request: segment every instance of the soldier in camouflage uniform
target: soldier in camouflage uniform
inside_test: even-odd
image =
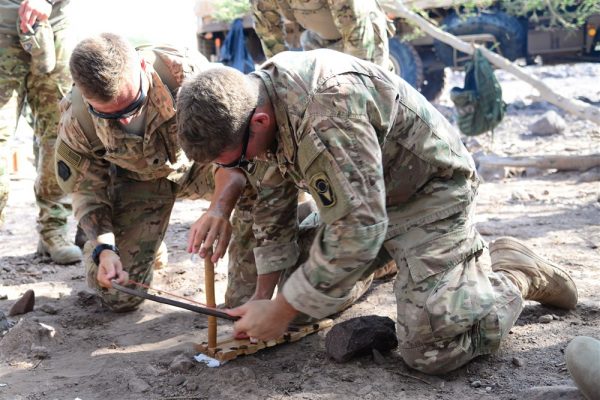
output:
[[[407,365],[431,374],[450,372],[477,356],[496,351],[522,310],[524,298],[571,310],[577,304],[577,289],[567,272],[536,255],[522,243],[510,238],[500,238],[487,247],[473,223],[474,206],[479,182],[473,160],[450,123],[413,88],[397,76],[370,63],[328,49],[301,53],[287,52],[276,56],[248,77],[231,68],[208,69],[183,86],[178,99],[178,129],[183,149],[190,159],[242,166],[257,157],[268,160],[278,167],[282,181],[273,185],[295,185],[309,191],[317,202],[322,222],[318,227],[307,260],[291,274],[274,300],[251,301],[229,313],[243,317],[235,323],[235,331],[266,340],[280,335],[299,311],[319,319],[340,309],[347,302],[354,283],[368,271],[371,262],[384,248],[395,260],[399,268],[394,287],[397,304],[397,329],[400,351]],[[289,204],[278,204],[259,192],[254,216],[263,235],[255,252],[260,286],[286,275],[295,262],[294,234],[269,236],[271,224],[297,231],[297,224],[288,217]],[[192,96],[201,91],[203,98]]]
[[[55,263],[66,264],[80,261],[82,256],[81,251],[65,238],[67,217],[71,212],[71,205],[57,183],[54,171],[54,153],[59,117],[58,103],[71,86],[71,80],[67,65],[70,49],[66,39],[67,25],[65,10],[68,5],[68,0],[49,1],[43,0],[0,0],[0,216],[4,208],[8,194],[8,175],[5,169],[8,152],[7,141],[14,132],[25,100],[31,106],[34,122],[37,178],[35,182],[34,191],[39,210],[38,225],[39,238],[38,252],[49,254]],[[28,52],[19,41],[30,29],[36,33],[49,32],[49,37],[45,36],[39,44],[40,49],[48,49],[46,53],[36,48]],[[50,55],[54,62],[45,69],[38,68]]]
[[[158,53],[150,48],[137,51],[124,39],[114,34],[104,34],[81,41],[75,48],[69,65],[75,82],[74,90],[60,103],[62,113],[56,155],[56,169],[59,183],[65,192],[72,193],[75,216],[89,239],[84,248],[84,258],[89,286],[96,289],[104,303],[117,312],[135,309],[143,299],[111,290],[112,278],[124,284],[128,279],[148,285],[151,281],[157,252],[165,234],[174,202],[178,198],[206,198],[214,191],[214,197],[208,212],[192,226],[194,230],[199,225],[210,226],[210,219],[221,221],[228,218],[233,208],[222,208],[220,200],[229,196],[237,200],[245,185],[245,180],[239,171],[216,170],[209,164],[199,164],[188,161],[182,153],[177,141],[173,93],[177,90],[185,77],[206,67],[207,59],[196,53],[185,55],[172,49]],[[239,253],[240,262],[248,262],[243,247],[229,257],[235,264]],[[237,241],[253,248],[252,239],[234,232]],[[213,256],[214,261],[224,253],[227,240],[223,240]],[[152,65],[165,67],[160,76]],[[149,60],[162,56],[160,65]],[[251,231],[236,223],[242,233]],[[191,246],[189,251],[198,251],[197,247]],[[234,179],[239,174],[243,179]]]
[[[393,27],[389,26],[385,13],[375,0],[251,0],[255,29],[262,42],[264,52],[267,58],[289,49],[285,42],[284,19],[297,23],[305,29],[301,36],[301,45],[304,50],[327,48],[343,52],[368,61],[387,67],[389,62],[388,31],[393,31]]]

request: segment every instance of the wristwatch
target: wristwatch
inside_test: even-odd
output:
[[[103,243],[96,246],[92,253],[92,259],[94,263],[98,266],[99,264],[99,259],[100,253],[104,250],[110,250],[114,252],[118,255],[120,255],[118,248],[114,245],[108,244]]]

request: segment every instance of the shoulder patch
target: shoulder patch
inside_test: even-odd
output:
[[[314,174],[310,179],[310,183],[311,188],[317,196],[321,204],[325,207],[332,207],[336,204],[337,200],[334,191],[330,182],[326,174],[322,172]]]
[[[77,153],[70,148],[65,142],[61,140],[56,150],[58,154],[62,157],[74,167],[78,167],[82,161],[82,157]]]

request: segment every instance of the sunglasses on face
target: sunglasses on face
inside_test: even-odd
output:
[[[254,162],[246,159],[246,153],[249,141],[250,135],[250,123],[249,121],[243,138],[243,143],[241,155],[239,159],[235,161],[230,163],[224,164],[217,162],[214,163],[222,168],[229,169],[237,168],[248,169],[252,163]],[[251,119],[254,114],[255,109],[251,112]]]
[[[124,109],[114,113],[106,113],[95,110],[92,105],[88,104],[88,109],[90,113],[98,118],[104,119],[115,120],[124,118],[128,118],[136,114],[139,110],[143,104],[146,98],[146,92],[145,92],[142,80],[142,76],[140,73],[140,89],[136,100],[134,101]]]

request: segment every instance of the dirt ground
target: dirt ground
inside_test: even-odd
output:
[[[35,254],[37,238],[34,226],[37,211],[33,198],[33,173],[22,159],[20,172],[13,177],[5,224],[0,230],[0,298],[0,310],[7,314],[14,302],[28,289],[36,291],[35,311],[9,320],[42,323],[54,330],[53,338],[25,334],[14,343],[0,338],[0,399],[82,399],[212,399],[231,398],[262,399],[478,399],[483,398],[518,399],[531,398],[522,391],[539,386],[574,386],[565,367],[564,350],[571,339],[579,334],[600,338],[600,181],[579,182],[582,173],[529,170],[505,178],[491,179],[482,185],[478,205],[478,228],[487,240],[506,235],[515,236],[569,271],[578,285],[579,303],[576,310],[568,312],[529,302],[497,354],[481,357],[452,373],[434,378],[409,369],[395,351],[385,354],[383,360],[365,356],[340,365],[326,357],[323,332],[249,356],[241,357],[215,369],[195,362],[188,370],[173,371],[172,362],[181,355],[189,359],[194,355],[193,344],[206,340],[207,320],[202,315],[147,301],[135,312],[117,315],[103,310],[85,286],[83,265],[59,266]],[[495,132],[493,142],[489,134],[476,138],[482,149],[502,155],[583,154],[600,153],[600,127],[571,116],[536,98],[533,89],[499,70],[498,75],[510,106],[505,120]],[[203,302],[203,264],[192,261],[185,251],[188,226],[205,210],[206,202],[183,201],[176,204],[166,239],[170,254],[169,267],[156,272],[154,286]],[[600,65],[583,64],[526,68],[565,96],[584,96],[596,103],[600,97]],[[358,315],[376,314],[396,318],[391,281],[378,282],[360,302],[335,318],[336,323]],[[564,117],[568,127],[563,133],[550,136],[530,135],[528,125],[552,108]],[[219,262],[217,269],[217,302],[222,299],[226,278],[226,261]],[[440,109],[451,118],[452,110],[446,91],[438,103]],[[461,82],[462,74],[449,72],[448,88]],[[220,334],[232,331],[229,323],[219,322]],[[552,315],[550,323],[540,323],[539,316]],[[474,140],[467,140],[474,152],[478,149]]]

